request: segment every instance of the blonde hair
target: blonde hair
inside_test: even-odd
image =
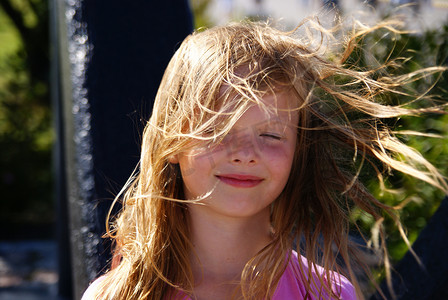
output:
[[[442,71],[442,68],[430,68],[400,77],[390,77],[380,68],[370,71],[360,71],[344,66],[344,62],[354,48],[358,39],[376,28],[363,28],[355,32],[347,42],[338,57],[333,53],[332,61],[324,58],[314,40],[296,36],[298,31],[282,32],[262,23],[242,22],[194,33],[186,38],[170,62],[163,77],[155,102],[152,116],[144,131],[139,171],[130,179],[123,193],[117,197],[123,200],[123,209],[112,225],[108,235],[117,243],[116,256],[119,260],[102,282],[98,299],[162,299],[180,291],[187,295],[193,295],[194,283],[189,257],[192,247],[189,240],[188,211],[182,188],[182,179],[178,165],[169,163],[170,158],[196,143],[218,143],[229,131],[241,115],[252,105],[264,105],[260,100],[265,93],[273,93],[280,89],[292,89],[297,97],[291,100],[291,110],[299,114],[297,145],[290,177],[283,191],[273,204],[271,217],[274,239],[247,264],[242,274],[240,285],[244,299],[270,299],[285,268],[285,259],[297,241],[297,250],[307,258],[309,266],[320,264],[327,270],[324,274],[317,274],[320,282],[304,282],[310,296],[314,286],[322,286],[316,290],[338,298],[337,287],[325,278],[333,278],[329,270],[343,274],[349,278],[359,290],[351,259],[353,251],[348,238],[350,211],[355,207],[362,209],[380,223],[385,211],[391,213],[393,209],[375,199],[358,179],[363,164],[370,164],[381,180],[383,173],[391,168],[416,177],[447,191],[446,183],[438,171],[417,152],[400,142],[379,119],[415,114],[436,109],[412,109],[401,106],[386,106],[376,100],[386,93],[404,93],[398,88],[420,76]],[[311,268],[300,268],[304,278],[313,278]],[[225,84],[224,96],[217,97]]]

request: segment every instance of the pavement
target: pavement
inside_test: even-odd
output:
[[[0,241],[0,300],[57,300],[57,284],[58,280],[57,265],[57,245],[56,241],[50,240],[41,240],[35,241],[22,240],[18,241]]]

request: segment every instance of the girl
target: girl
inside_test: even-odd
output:
[[[123,195],[123,209],[108,233],[116,242],[113,266],[108,273],[94,282],[84,294],[85,299],[362,299],[351,259],[355,253],[348,240],[350,210],[359,208],[381,221],[382,210],[392,210],[372,197],[358,179],[362,165],[368,163],[376,170],[392,168],[418,177],[447,191],[447,186],[442,177],[428,162],[393,136],[388,128],[379,123],[379,119],[414,114],[421,111],[382,105],[374,101],[384,91],[392,92],[411,77],[371,79],[373,72],[360,72],[341,66],[353,48],[355,39],[370,30],[365,30],[349,41],[339,61],[330,62],[317,52],[320,45],[295,38],[294,32],[284,33],[264,24],[245,22],[216,28],[193,34],[184,41],[170,62],[160,85],[152,115],[144,131],[139,173],[130,180]],[[436,68],[424,71],[441,71]]]

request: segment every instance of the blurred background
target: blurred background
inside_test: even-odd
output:
[[[55,195],[54,149],[55,133],[51,102],[50,62],[49,0],[0,0],[0,299],[58,299],[57,243],[55,232],[57,201]],[[389,72],[407,72],[432,65],[447,65],[448,49],[448,0],[394,1],[381,1],[341,0],[337,1],[297,0],[190,0],[196,28],[207,27],[245,18],[258,19],[270,18],[286,29],[294,28],[302,19],[312,14],[319,14],[322,22],[331,25],[337,12],[346,17],[353,16],[367,22],[374,22],[398,13],[402,15],[407,28],[416,32],[397,36],[378,33],[363,41],[365,45],[355,52],[353,58],[361,68],[369,65],[373,56],[379,63],[390,57],[411,56],[412,60],[403,62],[403,67]],[[393,205],[408,201],[401,215],[412,243],[439,206],[444,195],[433,188],[398,174],[393,174],[386,183],[395,192],[386,194],[378,193],[379,187],[367,177],[365,181],[374,194],[388,204]],[[420,137],[405,138],[407,143],[420,151],[433,163],[446,174],[448,163],[448,116],[431,115],[424,118],[403,118],[391,124],[398,130],[413,130],[440,136],[432,139]],[[409,86],[410,90],[422,92],[433,86],[434,99],[440,103],[448,100],[448,80],[446,74],[440,77],[421,80]],[[393,261],[399,261],[408,249],[395,230],[388,234],[389,248]],[[364,228],[369,228],[373,221],[370,217],[355,212],[352,218]],[[393,103],[405,103],[407,99],[390,98]],[[369,45],[375,44],[375,52],[371,52]]]

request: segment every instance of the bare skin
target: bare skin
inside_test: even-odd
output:
[[[271,238],[269,220],[269,210],[264,210],[257,215],[250,218],[244,218],[234,219],[230,222],[222,217],[218,218],[210,214],[205,214],[200,212],[206,207],[199,205],[191,205],[190,209],[192,236],[195,254],[192,254],[191,259],[192,266],[195,282],[200,283],[195,287],[194,294],[194,299],[202,300],[209,299],[230,299],[234,293],[239,291],[236,288],[245,264],[259,251],[269,243]]]

